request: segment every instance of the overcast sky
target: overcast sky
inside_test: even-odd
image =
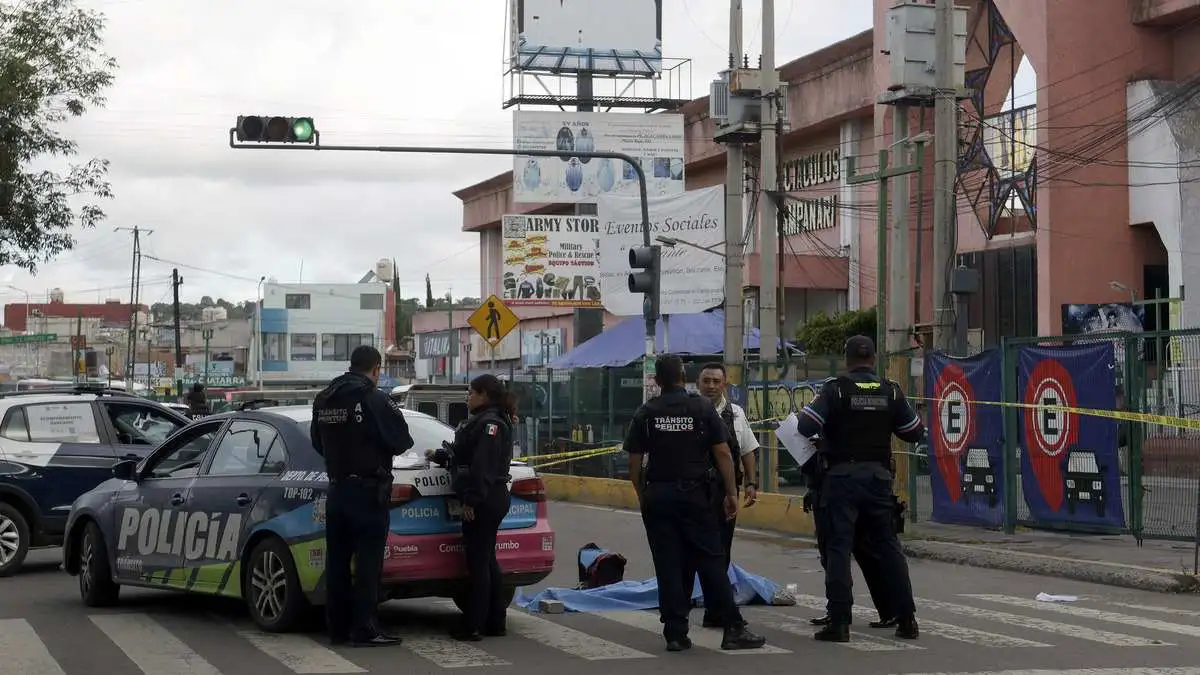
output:
[[[234,151],[227,147],[227,131],[237,114],[307,114],[315,117],[325,142],[511,147],[511,112],[501,109],[506,0],[457,0],[434,3],[389,0],[256,2],[241,0],[80,0],[107,15],[106,49],[121,62],[107,107],[69,125],[66,132],[80,143],[80,156],[109,158],[114,199],[104,204],[109,219],[95,230],[78,232],[77,249],[42,267],[36,278],[10,267],[0,272],[0,295],[6,303],[24,300],[11,284],[41,299],[52,286],[65,289],[68,301],[91,302],[111,297],[128,298],[131,234],[112,230],[135,225],[155,231],[143,240],[144,253],[200,269],[183,268],[185,300],[207,295],[239,300],[253,298],[259,276],[274,276],[280,281],[355,282],[381,257],[396,257],[404,296],[424,296],[423,278],[429,272],[436,294],[479,295],[478,236],[461,232],[461,204],[451,192],[510,168],[512,161],[497,157],[447,157]],[[664,0],[664,55],[693,59],[691,97],[701,96],[726,59],[728,3],[716,0]],[[839,0],[835,6],[818,0],[777,1],[777,62],[782,63],[869,28],[871,0]],[[169,299],[171,264],[147,259],[142,268],[144,303]],[[746,50],[756,55],[761,44],[759,2],[746,3]]]

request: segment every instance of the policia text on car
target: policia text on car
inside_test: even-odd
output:
[[[897,384],[876,376],[874,343],[865,336],[854,336],[845,342],[846,374],[826,381],[814,399],[802,409],[797,430],[806,439],[821,433],[823,446],[819,455],[825,466],[817,507],[824,535],[828,623],[814,637],[821,641],[848,642],[853,600],[850,558],[857,534],[871,543],[878,558],[883,584],[891,596],[886,605],[897,622],[896,637],[915,640],[919,634],[907,564],[894,528],[893,481],[891,469],[891,435],[916,443],[926,431]]]
[[[663,355],[655,363],[655,379],[663,392],[643,405],[634,415],[624,447],[630,455],[630,478],[637,492],[654,564],[659,593],[660,614],[668,651],[682,651],[692,646],[688,633],[692,583],[698,572],[705,603],[723,627],[722,649],[730,650],[762,648],[766,639],[750,632],[737,607],[728,577],[720,534],[720,519],[714,505],[716,489],[723,493],[723,519],[735,518],[738,508],[738,496],[725,425],[709,400],[685,391],[683,363],[676,355]]]
[[[414,445],[402,413],[377,385],[382,358],[377,349],[363,344],[352,351],[349,371],[333,380],[314,400],[311,436],[315,450],[325,458],[330,485],[326,508],[326,550],[327,619],[330,641],[336,644],[349,642],[356,646],[382,646],[400,643],[400,638],[382,633],[375,620],[389,519],[388,506],[392,483],[392,459]],[[352,557],[356,574],[350,574]]]

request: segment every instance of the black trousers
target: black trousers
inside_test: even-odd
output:
[[[869,541],[860,531],[856,530],[852,552],[852,556],[857,563],[867,585],[872,602],[881,620],[888,620],[896,617],[892,608],[883,568],[873,542]],[[826,548],[827,542],[826,527],[819,507],[814,510],[814,524],[820,563],[824,570],[826,567]]]
[[[833,621],[850,623],[853,600],[852,588],[851,559],[856,537],[862,537],[875,554],[880,582],[880,593],[888,598],[887,606],[894,611],[894,618],[909,618],[916,614],[906,559],[894,529],[891,473],[883,465],[875,463],[859,463],[832,467],[826,476],[821,492],[819,516],[825,530],[825,559],[827,611]]]
[[[511,496],[504,483],[490,487],[485,502],[475,507],[475,519],[462,524],[464,549],[468,574],[468,592],[462,627],[467,631],[501,630],[505,627],[506,604],[501,571],[496,555],[497,534],[501,523],[509,511]]]
[[[660,617],[664,626],[663,635],[668,641],[687,637],[693,575],[698,573],[706,607],[725,627],[736,627],[744,624],[727,577],[726,557],[721,542],[718,518],[713,506],[712,486],[707,480],[670,483],[651,483],[646,486],[642,502],[642,515],[654,564],[659,593]]]
[[[389,519],[386,499],[387,489],[390,485],[376,479],[345,479],[330,485],[326,506],[326,559],[327,621],[329,634],[333,639],[369,638],[376,633],[375,615],[379,600],[379,591]]]
[[[732,520],[726,520],[724,514],[724,491],[722,486],[716,485],[713,489],[713,505],[719,525],[721,543],[724,554],[724,560],[723,564],[727,576],[731,563],[731,552],[736,526],[736,518]],[[695,568],[690,566],[685,568],[685,584],[689,591],[693,589],[696,577]],[[704,617],[705,623],[721,621],[713,611],[707,602]]]

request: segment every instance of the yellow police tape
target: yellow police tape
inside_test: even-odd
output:
[[[1035,409],[1112,419],[1120,421],[1140,422],[1153,425],[1184,429],[1200,429],[1200,419],[1190,419],[1177,417],[1134,412],[1084,408],[1054,405],[968,400],[956,399],[957,402],[974,405],[983,405],[1023,409]],[[952,400],[913,396],[909,399],[935,403],[945,400]]]
[[[514,458],[515,460],[524,462],[565,459],[574,459],[612,452],[620,450],[622,446],[618,445],[613,445],[600,448],[590,448],[581,450],[561,452],[538,455],[523,456]]]

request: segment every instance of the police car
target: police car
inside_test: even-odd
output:
[[[285,632],[300,626],[312,606],[324,604],[326,474],[309,436],[311,409],[308,405],[225,412],[198,420],[170,437],[142,461],[122,461],[112,468],[112,478],[78,499],[71,510],[63,552],[65,570],[77,576],[82,600],[89,607],[115,604],[121,586],[140,586],[243,599],[256,623],[268,632]],[[465,605],[466,569],[461,536],[462,505],[452,496],[450,472],[426,461],[423,453],[453,439],[453,430],[430,415],[403,410],[415,444],[411,451],[395,459],[390,521],[381,587],[385,598],[450,597],[461,606]],[[510,599],[517,587],[537,583],[549,575],[554,563],[554,534],[549,524],[543,483],[533,469],[515,461],[510,469],[512,502],[496,542],[497,555]]]
[[[59,545],[73,500],[111,477],[111,467],[120,459],[140,460],[171,434],[191,420],[152,401],[99,385],[61,383],[59,387],[0,393],[0,578],[19,571],[30,547]]]

